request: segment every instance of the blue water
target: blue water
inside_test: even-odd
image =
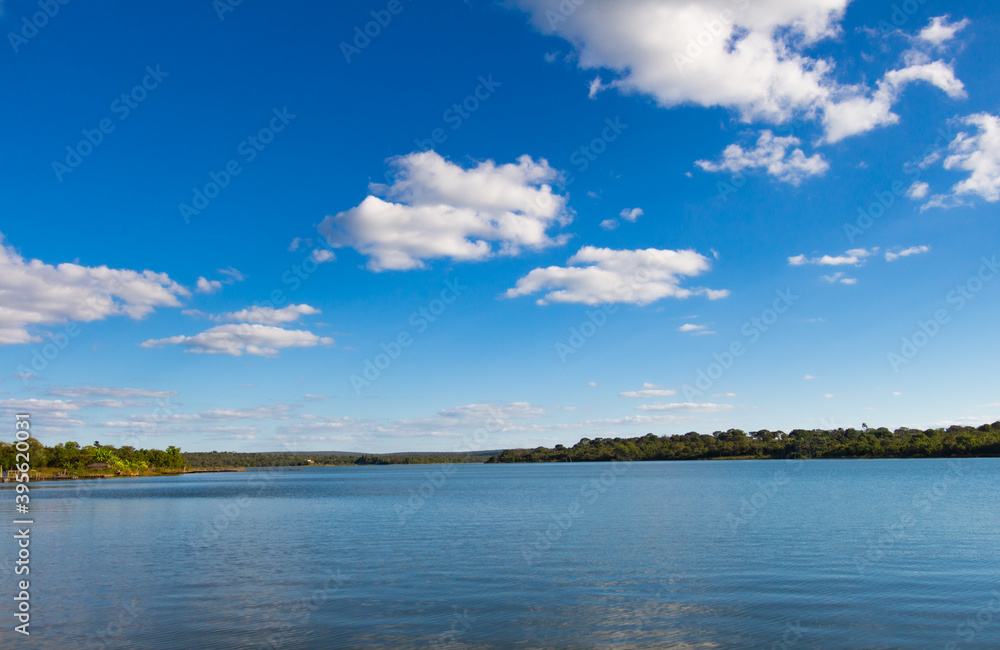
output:
[[[14,542],[8,534],[0,544],[4,611],[0,639],[4,647],[240,648],[399,647],[478,648],[1000,648],[1000,458],[963,460],[651,462],[646,463],[352,467],[38,484],[32,487],[31,638],[13,633]],[[13,519],[13,492],[2,490],[0,512]]]

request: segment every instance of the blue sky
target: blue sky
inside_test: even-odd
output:
[[[409,451],[571,444],[584,437],[838,426],[940,426],[1000,420],[996,375],[1000,240],[1000,48],[995,40],[1000,12],[977,3],[716,0],[308,3],[294,7],[214,2],[67,4],[5,0],[3,6],[4,180],[0,282],[0,410],[33,412],[37,438],[185,449]]]

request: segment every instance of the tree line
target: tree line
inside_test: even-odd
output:
[[[136,473],[149,469],[179,470],[184,468],[186,463],[179,447],[169,446],[166,450],[150,449],[137,449],[131,446],[116,447],[109,445],[101,445],[98,440],[91,445],[82,446],[77,442],[72,441],[47,447],[33,437],[27,440],[30,467],[35,470],[46,468],[57,469],[76,474],[88,474],[87,465],[98,463],[107,464],[109,468],[126,474]],[[17,453],[12,443],[0,442],[0,466],[7,470],[15,465]]]
[[[320,452],[315,454],[270,452],[212,452],[188,452],[183,455],[189,467],[199,469],[253,467],[278,467],[365,465],[421,464],[483,462],[485,457],[472,454],[444,454],[438,453],[416,454],[355,454],[333,455]]]
[[[763,430],[748,433],[738,429],[717,431],[710,435],[691,432],[682,435],[658,436],[651,433],[636,438],[585,438],[570,448],[558,445],[551,449],[545,447],[506,450],[489,458],[488,463],[515,462],[579,462],[625,460],[787,459],[810,458],[910,458],[1000,456],[1000,421],[976,427],[955,426],[922,430],[905,428],[890,429],[869,427],[827,430],[817,429],[795,429],[790,432]]]

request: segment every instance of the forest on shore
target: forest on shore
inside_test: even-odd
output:
[[[927,429],[885,428],[795,429],[789,432],[764,430],[748,432],[738,429],[717,431],[710,435],[691,432],[682,435],[658,436],[652,433],[632,438],[584,438],[572,447],[562,446],[454,453],[444,452],[413,452],[378,454],[342,452],[183,452],[175,445],[163,450],[94,444],[84,446],[72,441],[47,447],[34,438],[28,440],[31,469],[44,477],[54,474],[85,475],[143,475],[177,473],[190,470],[285,467],[367,465],[481,463],[578,462],[669,460],[869,458],[1000,457],[1000,421],[976,427],[960,426]],[[0,441],[0,467],[9,471],[17,462],[15,445]]]
[[[748,432],[738,429],[717,431],[710,435],[691,432],[682,435],[658,436],[651,433],[637,438],[585,438],[572,447],[557,445],[551,449],[545,447],[506,450],[488,459],[489,463],[514,462],[577,462],[627,460],[801,459],[836,458],[911,458],[1000,456],[1000,421],[976,427],[960,426],[922,430],[905,428],[894,429],[869,427],[828,430],[795,429],[789,432],[764,430]]]
[[[194,469],[205,468],[243,468],[364,465],[417,464],[462,463],[481,463],[496,453],[492,451],[484,452],[456,453],[427,452],[376,454],[361,454],[345,452],[189,452],[184,454],[188,466]]]
[[[75,475],[142,475],[180,472],[185,468],[186,462],[178,447],[170,446],[165,450],[149,449],[137,449],[131,446],[116,447],[108,445],[101,445],[97,440],[91,445],[82,446],[74,441],[47,446],[31,436],[26,440],[28,459],[27,464],[32,471],[44,476],[60,473]],[[0,467],[7,471],[26,461],[21,453],[20,459],[14,444],[0,441]]]

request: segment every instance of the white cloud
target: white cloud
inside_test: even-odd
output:
[[[507,404],[498,405],[492,404],[472,404],[444,409],[438,412],[442,417],[483,422],[500,419],[519,418],[529,418],[543,415],[547,412],[544,408],[525,402],[512,402]]]
[[[920,207],[920,212],[935,208],[948,209],[964,206],[970,206],[970,203],[953,195],[939,194],[934,194]]]
[[[572,12],[560,11],[564,0],[516,0],[541,32],[560,36],[576,48],[581,69],[607,71],[614,76],[606,83],[599,80],[589,89],[591,94],[609,88],[652,96],[663,107],[691,104],[707,107],[733,108],[744,121],[786,122],[797,116],[822,120],[827,130],[827,140],[834,141],[899,119],[889,110],[906,83],[920,78],[952,94],[956,83],[948,65],[938,62],[931,63],[948,72],[948,79],[936,72],[896,70],[887,73],[874,92],[864,85],[844,85],[835,80],[836,61],[813,56],[817,42],[840,35],[840,24],[849,0],[748,1],[718,0],[592,0],[574,4]]]
[[[124,399],[145,398],[156,398],[163,399],[177,396],[177,391],[142,389],[86,386],[78,387],[52,387],[47,390],[50,395],[73,398],[83,398],[104,397]]]
[[[807,374],[803,377],[806,380],[811,380],[816,378],[813,375]]]
[[[677,331],[682,332],[690,332],[703,330],[706,327],[703,325],[694,324],[690,323],[686,323],[677,328]]]
[[[496,255],[516,255],[524,248],[540,249],[565,243],[567,235],[552,237],[546,232],[553,226],[569,224],[573,213],[566,207],[566,197],[554,193],[550,184],[560,179],[560,174],[544,160],[535,161],[527,155],[519,157],[516,163],[498,165],[492,161],[482,162],[471,168],[464,168],[446,160],[433,150],[390,159],[396,175],[392,185],[371,184],[372,193],[356,207],[323,220],[318,230],[335,247],[351,246],[369,257],[368,267],[374,271],[424,268],[426,259],[445,258],[456,260],[481,260]]]
[[[624,208],[620,213],[620,217],[630,222],[635,222],[638,218],[644,214],[643,210],[640,208]]]
[[[232,267],[228,267],[224,269],[217,269],[218,272],[227,277],[227,279],[222,281],[225,284],[234,284],[232,283],[243,281],[246,277],[240,271]]]
[[[901,69],[888,71],[878,83],[876,90],[869,96],[858,94],[831,103],[824,108],[823,122],[827,132],[826,141],[831,143],[878,127],[897,123],[900,117],[890,110],[906,86],[915,81],[924,81],[944,91],[949,98],[958,99],[966,96],[963,84],[955,76],[951,66],[940,61],[913,63]]]
[[[537,268],[518,280],[516,286],[506,292],[506,297],[516,297],[543,291],[550,291],[536,302],[542,305],[552,303],[580,303],[592,305],[607,303],[627,303],[645,305],[665,297],[686,298],[693,295],[704,295],[712,300],[729,296],[729,291],[700,288],[689,289],[680,287],[681,276],[697,276],[711,268],[707,258],[692,250],[679,251],[654,249],[634,250],[616,250],[585,246],[566,262],[577,266]]]
[[[160,306],[177,307],[181,305],[179,298],[189,296],[190,292],[163,273],[83,266],[75,263],[64,263],[53,266],[36,259],[26,260],[11,247],[4,244],[0,233],[0,345],[25,343],[42,340],[33,331],[39,326],[70,321],[89,322],[119,315],[141,320]]]
[[[209,280],[204,277],[199,277],[196,283],[195,292],[205,294],[210,294],[222,289],[223,285],[230,285],[245,279],[244,275],[232,266],[225,269],[217,269],[218,272],[226,277],[222,280]]]
[[[809,176],[821,175],[829,169],[829,165],[818,153],[808,158],[800,148],[790,149],[800,144],[800,140],[793,136],[775,137],[770,130],[763,130],[758,138],[755,147],[746,150],[738,144],[731,144],[724,149],[721,160],[717,163],[699,159],[695,164],[709,172],[723,172],[739,173],[746,169],[765,169],[766,173],[781,181],[796,185]]]
[[[159,348],[168,345],[184,345],[187,353],[222,354],[240,356],[245,353],[260,356],[275,356],[279,349],[298,347],[313,347],[319,345],[330,345],[334,342],[332,338],[318,336],[306,330],[288,330],[273,326],[240,323],[217,326],[194,336],[181,335],[162,339],[152,339],[140,344],[145,348]]]
[[[606,219],[601,221],[599,225],[602,229],[609,230],[614,230],[619,226],[619,222],[615,219]]]
[[[5,409],[11,411],[34,413],[44,412],[50,415],[54,413],[59,413],[64,414],[69,411],[76,411],[82,407],[78,404],[73,402],[62,400],[48,400],[42,399],[31,398],[27,399],[4,399],[0,400],[0,409]]]
[[[911,199],[918,200],[925,198],[929,191],[929,184],[922,181],[916,181],[906,190],[906,196]]]
[[[301,238],[295,237],[289,245],[287,251],[292,252],[297,251],[302,242]]]
[[[822,280],[828,283],[839,283],[847,285],[852,285],[857,284],[857,278],[846,277],[845,272],[837,272],[832,274],[820,276]]]
[[[240,408],[217,409],[200,412],[196,415],[200,420],[227,421],[249,419],[287,419],[290,415],[291,407],[284,404],[278,404],[271,406],[264,406]]]
[[[937,46],[954,38],[957,32],[966,27],[969,23],[968,19],[964,19],[960,21],[949,23],[947,15],[932,18],[930,24],[919,32],[918,38]]]
[[[677,391],[669,389],[665,389],[659,386],[649,383],[644,383],[641,390],[629,391],[620,392],[620,396],[624,398],[636,398],[665,397],[675,395]]]
[[[949,153],[944,162],[944,169],[966,171],[970,172],[970,176],[952,187],[952,192],[955,197],[973,194],[977,195],[989,202],[1000,201],[1000,117],[986,113],[979,113],[968,116],[961,121],[965,124],[976,127],[978,132],[972,135],[961,131],[949,145]]]
[[[283,308],[277,309],[270,307],[255,306],[235,312],[220,315],[214,318],[215,320],[276,325],[282,323],[293,322],[304,316],[320,314],[321,311],[307,304],[291,304]]]
[[[730,404],[722,404],[706,402],[705,403],[687,402],[683,403],[651,404],[639,406],[636,410],[643,411],[651,411],[660,412],[664,411],[677,412],[706,413],[714,413],[732,410],[734,406]]]
[[[894,261],[902,257],[929,252],[930,248],[931,247],[923,245],[906,248],[897,252],[885,252],[885,259],[890,262]]]
[[[311,258],[318,263],[324,263],[336,260],[335,254],[330,250],[318,248],[312,251]]]
[[[208,280],[204,277],[200,277],[197,279],[195,291],[199,293],[209,294],[219,290],[223,287],[222,282],[217,280]]]
[[[826,255],[816,258],[808,258],[804,255],[799,255],[792,257],[788,257],[788,263],[792,266],[799,266],[808,264],[829,266],[848,265],[860,265],[864,264],[864,259],[870,256],[878,250],[878,248],[874,248],[870,250],[858,248],[846,251],[843,255],[834,256]]]
[[[826,393],[828,394],[824,394],[824,398],[829,399],[831,399],[835,397],[835,395],[834,394]]]

